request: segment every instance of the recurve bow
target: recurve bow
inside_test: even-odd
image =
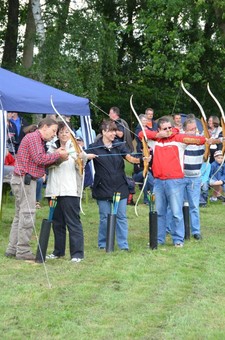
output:
[[[143,157],[147,158],[143,160],[144,167],[143,171],[143,175],[144,181],[141,191],[135,205],[135,213],[138,217],[137,206],[139,201],[146,185],[147,184],[148,176],[149,163],[147,159],[149,156],[149,150],[147,142],[147,136],[145,130],[139,117],[137,113],[134,108],[132,100],[133,96],[134,95],[131,95],[130,100],[130,105],[133,112],[138,121],[143,132],[142,145]]]
[[[210,135],[208,129],[207,120],[206,115],[203,109],[203,108],[199,102],[185,87],[183,83],[183,81],[181,81],[181,86],[185,93],[195,102],[199,109],[201,113],[202,117],[201,116],[201,120],[203,127],[204,135],[208,140],[210,137]],[[207,142],[205,145],[205,150],[204,157],[205,161],[209,161],[210,153],[210,146]]]

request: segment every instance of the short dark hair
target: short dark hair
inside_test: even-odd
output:
[[[113,120],[109,119],[110,120],[103,120],[103,122],[101,124],[100,128],[100,132],[105,131],[115,131],[117,130],[117,126],[115,122]]]
[[[120,115],[120,109],[117,107],[111,107],[110,110],[113,110],[119,117]]]
[[[148,108],[145,110],[145,114],[147,114],[148,111],[152,111],[154,115],[154,109],[152,108]]]
[[[165,123],[169,123],[167,122],[171,123],[171,120],[167,117],[165,116],[158,119],[158,128],[161,128],[161,125]]]

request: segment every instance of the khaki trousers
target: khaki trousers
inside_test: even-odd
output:
[[[9,243],[6,252],[11,254],[18,255],[23,255],[27,254],[32,253],[30,246],[30,242],[32,235],[33,230],[35,223],[35,214],[36,210],[35,206],[36,202],[36,181],[32,179],[30,185],[24,185],[24,177],[16,176],[12,176],[11,184],[12,190],[15,197],[15,214],[11,228],[9,239]]]

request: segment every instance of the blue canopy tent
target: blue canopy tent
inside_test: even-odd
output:
[[[90,123],[90,119],[86,119],[90,116],[89,100],[86,98],[79,97],[60,90],[31,79],[19,75],[4,69],[0,67],[0,134],[0,193],[0,208],[1,210],[2,196],[3,170],[4,166],[4,158],[6,142],[6,118],[5,111],[13,111],[34,114],[56,114],[51,104],[51,97],[55,107],[60,114],[67,115],[80,115],[82,127]],[[90,136],[86,136],[86,145],[90,142]],[[87,130],[91,130],[89,126]]]

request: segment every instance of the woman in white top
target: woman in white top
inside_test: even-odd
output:
[[[83,230],[80,218],[80,199],[82,192],[82,176],[79,171],[79,167],[76,161],[79,156],[83,161],[84,167],[88,159],[92,159],[96,156],[93,153],[88,155],[83,151],[78,155],[73,146],[70,136],[70,131],[63,122],[58,122],[58,140],[52,145],[50,145],[48,152],[52,153],[56,151],[58,147],[64,147],[69,153],[69,157],[67,161],[51,166],[48,170],[48,177],[46,189],[46,197],[57,196],[57,204],[53,216],[53,227],[55,243],[53,253],[45,258],[56,259],[65,256],[66,240],[66,225],[69,233],[69,241],[71,261],[74,262],[80,262],[84,257],[84,245]]]
[[[209,117],[208,122],[208,128],[211,138],[216,139],[220,137],[222,137],[222,129],[220,125],[220,122],[218,117],[213,115]],[[214,160],[214,153],[218,150],[222,150],[222,143],[218,143],[220,144],[211,144],[210,147],[210,162],[211,164]]]

